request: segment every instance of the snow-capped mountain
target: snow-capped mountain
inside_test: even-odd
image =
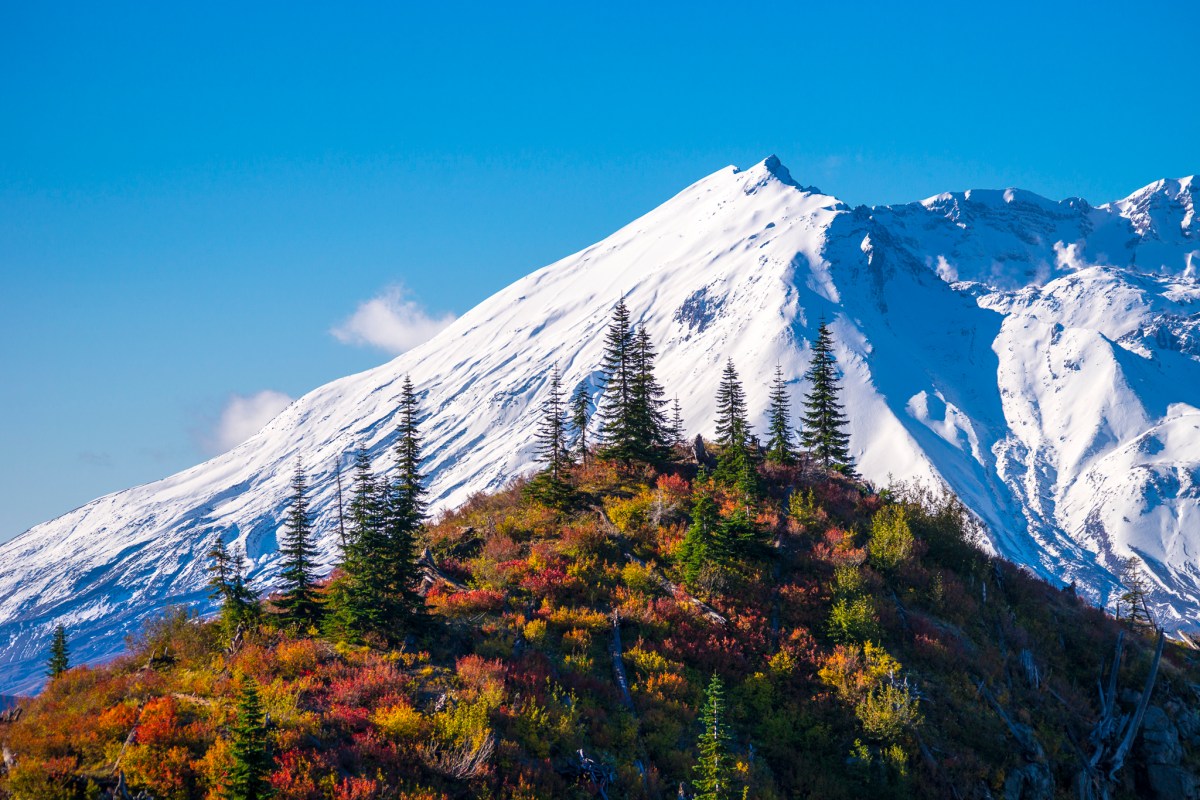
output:
[[[205,605],[205,553],[214,535],[245,545],[258,589],[269,588],[278,571],[276,537],[297,457],[309,468],[324,562],[336,560],[334,471],[359,443],[370,449],[379,470],[388,468],[401,378],[409,373],[421,393],[432,497],[444,509],[535,467],[533,432],[552,364],[559,364],[568,393],[581,383],[598,399],[601,338],[613,304],[621,295],[660,348],[659,379],[680,400],[689,432],[711,434],[716,377],[725,358],[733,358],[746,384],[751,413],[762,424],[769,377],[779,363],[798,403],[811,339],[823,317],[836,335],[853,448],[864,476],[880,485],[893,480],[944,481],[984,520],[995,550],[1049,578],[1074,582],[1097,603],[1108,601],[1117,559],[1135,552],[1146,561],[1160,615],[1169,626],[1188,629],[1200,621],[1200,435],[1200,223],[1194,211],[1193,178],[1158,181],[1115,203],[1093,207],[1079,198],[1055,202],[1021,190],[952,192],[907,205],[855,208],[794,181],[774,156],[747,170],[725,167],[606,239],[523,278],[470,311],[433,339],[380,367],[330,383],[297,400],[253,438],[226,454],[163,480],[101,498],[0,546],[0,692],[36,688],[51,627],[62,621],[72,632],[76,660],[112,656],[146,617],[177,603]]]

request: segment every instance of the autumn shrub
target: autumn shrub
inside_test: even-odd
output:
[[[893,572],[911,556],[914,544],[914,539],[908,520],[908,514],[903,506],[893,505],[883,508],[873,516],[868,545],[870,563],[878,569],[885,572]]]
[[[880,631],[874,603],[870,597],[860,595],[852,598],[841,597],[836,600],[830,611],[828,626],[829,635],[834,641],[846,643],[853,642],[859,643],[878,638]]]
[[[378,709],[372,714],[371,720],[389,740],[402,744],[413,743],[423,735],[427,728],[425,717],[408,702],[404,700]]]
[[[436,594],[431,593],[426,599],[432,611],[450,619],[459,619],[480,614],[493,613],[502,609],[506,603],[506,595],[493,589],[477,589],[458,592],[440,592]]]

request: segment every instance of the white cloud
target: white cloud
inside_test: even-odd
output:
[[[409,298],[409,292],[402,286],[396,285],[389,288],[379,295],[360,304],[354,313],[330,332],[339,340],[347,344],[372,346],[395,355],[402,353],[428,340],[455,320],[456,316],[451,313],[433,317],[420,304]]]
[[[250,395],[231,395],[213,429],[200,437],[202,446],[212,454],[223,453],[242,443],[255,434],[294,400],[287,395],[273,390],[266,390]]]

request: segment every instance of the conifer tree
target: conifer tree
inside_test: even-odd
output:
[[[590,405],[590,398],[585,384],[580,384],[569,400],[569,406],[571,417],[571,421],[576,433],[576,441],[575,448],[579,455],[581,463],[586,464],[588,459],[587,429],[589,420],[588,413]]]
[[[231,754],[233,763],[226,778],[225,797],[229,800],[264,800],[274,793],[267,779],[273,767],[273,759],[270,753],[266,720],[256,683],[252,678],[243,675],[236,720],[232,732]]]
[[[635,362],[633,348],[633,335],[630,323],[630,315],[622,297],[615,306],[610,324],[605,336],[605,347],[601,367],[605,380],[604,391],[600,402],[601,436],[604,446],[601,452],[604,457],[627,462],[637,457],[636,430],[632,411],[634,392],[634,376]]]
[[[1156,623],[1147,603],[1146,599],[1150,592],[1150,585],[1143,572],[1141,559],[1135,555],[1121,560],[1119,579],[1124,590],[1119,597],[1119,603],[1123,604],[1127,610],[1125,617],[1134,627],[1157,628]],[[1118,617],[1122,616],[1118,610]]]
[[[310,626],[319,620],[321,609],[315,586],[315,561],[317,553],[312,540],[312,530],[307,495],[307,481],[302,465],[298,460],[292,483],[293,497],[287,521],[287,530],[281,541],[280,551],[283,567],[281,574],[283,593],[278,604],[283,610],[287,619],[304,627]]]
[[[654,351],[648,335],[631,327],[629,311],[622,300],[617,303],[605,340],[605,350],[601,367],[606,382],[600,404],[602,456],[627,463],[637,461],[653,463],[665,457],[668,443],[663,407],[663,389],[654,376]]]
[[[221,618],[227,632],[231,634],[240,625],[253,621],[257,614],[257,598],[245,583],[244,566],[245,556],[239,547],[231,552],[226,546],[218,533],[208,553],[210,563],[208,567],[210,592],[210,598],[222,603]]]
[[[700,715],[703,730],[697,741],[699,757],[695,767],[696,778],[694,784],[696,792],[692,800],[727,800],[731,798],[733,770],[733,761],[730,751],[730,737],[725,717],[724,685],[719,676],[714,673],[705,692],[705,702]]]
[[[717,395],[717,422],[716,431],[718,444],[726,448],[747,446],[750,434],[750,429],[747,417],[745,394],[732,359],[729,359],[723,372]]]
[[[790,402],[783,377],[782,368],[777,364],[771,388],[770,397],[768,432],[770,437],[767,448],[767,460],[772,463],[785,466],[795,463],[795,455],[790,413]]]
[[[719,455],[715,478],[724,485],[739,488],[748,500],[758,495],[758,478],[754,464],[755,446],[746,414],[745,393],[731,358],[723,373],[717,396],[717,437],[722,449]]]
[[[50,679],[55,679],[69,669],[69,654],[66,633],[64,625],[60,623],[55,628],[52,638],[47,665],[47,673]]]
[[[422,445],[417,418],[417,404],[413,384],[406,374],[402,389],[399,413],[399,428],[396,446],[397,476],[394,488],[392,515],[399,518],[400,523],[415,531],[424,521],[426,509],[424,478],[420,470]]]
[[[538,436],[539,457],[545,468],[530,484],[530,491],[537,499],[553,507],[561,507],[566,503],[571,490],[565,479],[566,471],[569,464],[560,373],[556,363],[552,370],[548,395],[542,406],[543,417],[539,427]]]
[[[655,352],[648,333],[643,327],[633,334],[633,359],[634,365],[630,411],[638,459],[651,462],[665,459],[671,441],[667,428],[667,421],[663,410],[666,402],[663,398],[665,394],[654,373]]]
[[[424,478],[420,468],[422,457],[416,397],[410,378],[406,376],[402,390],[399,426],[396,445],[397,476],[392,486],[387,511],[386,531],[387,549],[383,556],[389,572],[386,589],[386,610],[409,628],[420,627],[425,621],[425,603],[418,591],[421,577],[417,563],[418,534],[425,520],[426,508]]]
[[[823,468],[838,471],[851,476],[855,473],[854,464],[848,450],[849,436],[844,430],[847,421],[838,398],[839,392],[836,360],[833,354],[833,339],[827,324],[821,323],[814,346],[811,366],[804,377],[812,383],[812,389],[806,397],[801,440],[804,447]]]
[[[685,445],[685,430],[678,395],[673,400],[670,422],[668,427],[672,445]]]
[[[353,638],[382,631],[389,611],[386,601],[390,575],[384,499],[374,476],[366,450],[361,447],[356,451],[351,489],[346,550],[342,566],[344,575],[332,593],[335,614],[330,623],[337,633]]]
[[[724,564],[725,556],[720,529],[720,519],[716,502],[709,490],[702,485],[705,475],[697,476],[691,513],[692,521],[681,545],[680,558],[685,582],[692,589],[697,589],[699,579],[706,569],[715,569]]]

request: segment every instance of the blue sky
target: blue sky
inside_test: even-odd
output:
[[[234,440],[276,404],[336,377],[375,365],[418,335],[533,269],[596,241],[700,177],[731,163],[746,166],[776,152],[798,179],[854,203],[901,202],[956,188],[1021,186],[1055,198],[1078,194],[1102,203],[1156,179],[1200,171],[1194,37],[1200,14],[1194,3],[988,4],[748,4],[579,2],[548,4],[459,3],[322,5],[5,3],[0,10],[0,458],[0,541],[97,496],[188,467]]]

